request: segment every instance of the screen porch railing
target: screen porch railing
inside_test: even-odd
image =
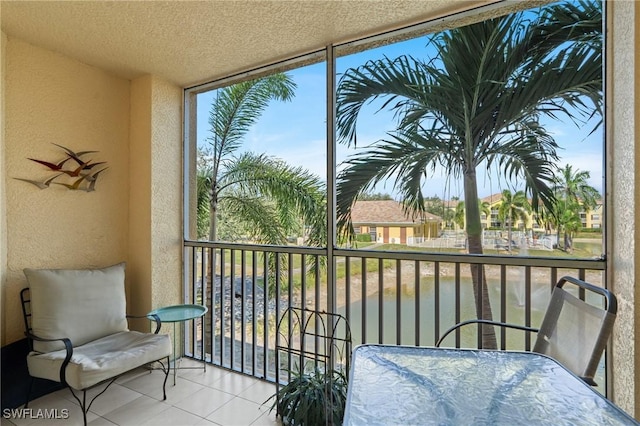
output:
[[[200,359],[201,339],[204,339],[205,360],[215,365],[271,381],[275,380],[275,348],[278,343],[276,329],[278,319],[289,306],[342,314],[350,325],[353,344],[372,343],[425,346],[433,345],[448,328],[456,323],[476,317],[476,299],[482,297],[482,293],[474,294],[469,265],[482,264],[482,277],[486,280],[493,319],[534,327],[539,325],[547,305],[553,285],[564,275],[571,275],[598,285],[605,285],[605,261],[601,259],[578,259],[390,251],[333,249],[330,254],[326,249],[291,246],[286,247],[245,244],[184,241],[184,302],[203,304],[209,308],[201,324],[196,322],[184,337],[184,353]],[[497,329],[496,336],[499,349],[531,350],[534,336],[515,330]],[[447,338],[444,346],[475,347],[480,343],[477,327],[467,327]],[[334,281],[336,286],[328,286],[327,281]]]

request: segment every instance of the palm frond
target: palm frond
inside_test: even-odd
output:
[[[369,61],[360,67],[347,70],[338,83],[337,98],[337,129],[339,142],[356,146],[356,124],[359,113],[363,106],[379,98],[384,98],[386,102],[380,107],[380,111],[388,107],[398,116],[402,116],[413,98],[419,95],[419,91],[425,86],[422,73],[416,71],[419,63],[410,57],[402,56],[394,60],[385,59]]]
[[[552,189],[559,200],[564,200],[569,203],[578,204],[582,203],[583,207],[588,210],[595,207],[600,196],[599,192],[588,183],[590,176],[590,172],[586,171],[582,171],[577,169],[574,171],[573,166],[568,164],[557,174],[553,184]]]
[[[386,99],[381,108],[393,111],[398,121],[398,128],[390,134],[393,140],[381,141],[345,161],[346,168],[338,178],[338,221],[348,230],[348,210],[358,194],[393,176],[395,188],[412,208],[419,208],[423,201],[421,188],[435,164],[442,166],[454,177],[476,172],[476,168],[497,166],[509,180],[523,179],[536,207],[540,204],[550,207],[553,203],[552,185],[558,146],[539,124],[540,117],[570,118],[580,125],[602,112],[602,55],[598,40],[601,36],[601,3],[584,0],[575,5],[550,6],[540,9],[537,15],[518,13],[439,33],[430,37],[429,46],[436,49],[437,55],[423,61],[408,56],[370,61],[360,67],[346,71],[338,86],[337,126],[341,143],[356,143],[356,123],[362,106],[376,99]]]
[[[299,167],[291,167],[282,161],[265,155],[252,153],[245,153],[231,161],[220,181],[220,192],[224,198],[226,192],[230,191],[235,194],[242,194],[253,197],[260,197],[272,202],[275,216],[273,220],[286,232],[300,233],[303,227],[308,229],[307,244],[315,246],[322,246],[326,244],[326,191],[324,185],[318,177]]]
[[[267,244],[281,245],[286,243],[286,235],[279,223],[278,213],[273,204],[268,202],[264,199],[257,197],[249,197],[244,194],[237,194],[232,191],[227,193],[221,199],[220,209],[226,215],[241,218],[243,222],[247,224],[244,228],[250,230],[253,234],[246,237],[258,243]]]
[[[240,146],[243,137],[264,111],[270,100],[288,101],[293,97],[296,84],[287,74],[279,73],[257,79],[239,83],[219,89],[211,107],[209,116],[210,134],[209,141],[212,146],[216,169],[219,161],[231,154]]]
[[[368,148],[357,153],[346,159],[343,163],[346,167],[337,177],[337,201],[336,212],[339,235],[344,238],[351,239],[351,209],[353,204],[359,196],[376,185],[387,180],[395,179],[395,187],[399,189],[406,211],[418,212],[424,210],[424,197],[420,188],[426,177],[427,170],[434,169],[438,165],[446,162],[448,143],[438,140],[426,141],[418,136],[415,131],[406,131],[388,135],[392,139],[379,141]]]

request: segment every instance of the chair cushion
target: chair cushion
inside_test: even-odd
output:
[[[78,347],[74,348],[72,358],[66,370],[66,379],[68,384],[75,389],[81,390],[151,362],[159,360],[171,354],[171,342],[168,334],[160,334],[142,333],[134,331],[124,331],[105,337]],[[32,352],[26,357],[30,376],[43,378],[60,382],[59,371],[66,355],[66,350],[44,353]]]
[[[24,269],[30,289],[31,307],[32,316],[31,323],[34,335],[43,338],[69,338],[74,346],[79,346],[91,341],[119,332],[127,330],[125,289],[124,285],[125,275],[125,264],[121,263],[107,268],[70,270],[58,269]],[[64,349],[63,342],[42,342],[34,341],[34,350],[42,353]]]

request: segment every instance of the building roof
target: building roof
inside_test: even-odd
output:
[[[418,224],[428,222],[439,222],[442,220],[440,217],[427,212],[413,215],[409,213],[405,213],[402,206],[399,202],[392,200],[383,200],[379,201],[356,201],[351,211],[351,215],[352,223],[357,224]]]
[[[498,202],[502,201],[502,193],[495,193],[497,194],[492,194],[481,199],[482,202],[487,202],[491,205]]]

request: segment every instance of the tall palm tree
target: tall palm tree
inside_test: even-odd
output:
[[[337,180],[337,215],[341,232],[350,233],[350,209],[358,194],[392,177],[408,211],[423,210],[422,184],[437,167],[442,167],[452,176],[463,180],[464,198],[470,205],[478,199],[477,170],[499,168],[508,180],[521,179],[536,208],[541,203],[550,206],[553,200],[552,183],[557,144],[540,124],[541,116],[556,118],[562,116],[586,119],[601,109],[602,99],[601,6],[599,2],[582,1],[549,6],[538,11],[533,19],[530,14],[518,13],[432,35],[429,44],[437,53],[436,57],[421,60],[408,56],[370,61],[357,68],[347,70],[340,79],[337,96],[337,129],[340,142],[356,147],[356,123],[362,106],[379,97],[385,100],[383,108],[390,108],[398,119],[397,129],[381,140],[349,157]],[[483,268],[479,265],[470,265],[478,318],[491,319],[492,315]],[[468,207],[465,212],[468,253],[483,254],[480,209]],[[492,327],[482,327],[484,347],[496,347],[495,333]]]
[[[513,195],[510,190],[503,190],[502,193],[501,203],[498,211],[498,215],[501,221],[507,224],[508,231],[507,235],[508,241],[508,251],[511,252],[512,248],[512,226],[519,220],[525,223],[528,219],[530,213],[532,209],[524,191],[516,191]]]
[[[457,203],[454,216],[454,220],[457,225],[463,230],[465,226],[465,204],[463,200]],[[478,199],[478,205],[481,214],[483,213],[487,216],[491,215],[490,203],[481,199]]]
[[[590,172],[577,169],[574,170],[572,165],[566,164],[554,178],[553,190],[557,193],[556,198],[564,200],[568,203],[575,202],[583,205],[584,209],[592,209],[596,206],[597,201],[600,197],[600,192],[588,183],[590,176]]]
[[[459,201],[456,206],[454,216],[454,222],[460,229],[464,229],[465,227],[465,205],[464,201]]]
[[[246,224],[241,230],[251,232],[247,237],[257,242],[271,244],[285,244],[288,233],[301,228],[301,221],[311,229],[307,238],[309,245],[321,245],[326,239],[325,192],[323,183],[319,178],[300,168],[292,167],[280,160],[265,155],[248,152],[239,153],[244,136],[272,100],[289,101],[294,95],[295,84],[288,75],[281,73],[258,79],[239,83],[218,90],[211,107],[209,119],[210,131],[208,155],[204,156],[198,173],[202,182],[209,190],[205,197],[209,202],[209,238],[212,242],[218,239],[218,220],[221,212]]]
[[[204,151],[199,149],[196,171],[196,213],[196,232],[198,240],[205,239],[208,237],[210,230],[210,213],[209,209],[210,203],[209,197],[210,189],[210,177],[211,173],[210,168],[205,160]]]
[[[590,172],[577,169],[574,170],[572,165],[566,164],[554,178],[554,182],[553,189],[556,195],[556,204],[555,208],[557,217],[564,216],[564,221],[558,220],[557,235],[557,240],[559,244],[560,233],[564,231],[565,250],[570,250],[572,239],[570,235],[572,231],[568,230],[566,226],[568,224],[575,228],[575,221],[571,220],[571,210],[577,218],[580,223],[579,216],[579,211],[581,208],[585,211],[592,210],[597,204],[597,200],[601,198],[599,192],[587,182],[590,178]]]
[[[560,228],[563,232],[564,236],[564,250],[570,253],[574,252],[572,242],[574,233],[578,231],[582,226],[582,222],[578,212],[581,207],[577,204],[572,202],[567,204],[560,202],[556,205],[557,209],[556,213],[558,228],[558,239],[560,234]]]
[[[272,100],[289,101],[293,96],[296,85],[288,75],[281,73],[219,89],[212,103],[209,119],[210,129],[209,146],[197,173],[198,185],[206,186],[208,193],[199,192],[198,206],[207,203],[209,230],[209,239],[214,242],[220,238],[241,238],[264,244],[284,245],[288,235],[302,231],[309,246],[326,246],[326,193],[324,184],[320,178],[299,167],[293,167],[276,158],[251,152],[240,152],[243,138]],[[269,275],[274,276],[277,272],[275,255],[268,255]],[[275,280],[271,278],[268,293],[273,296]],[[286,269],[287,256],[281,256],[280,260]],[[316,257],[310,257],[309,264],[315,262]],[[212,264],[216,264],[214,250]]]

